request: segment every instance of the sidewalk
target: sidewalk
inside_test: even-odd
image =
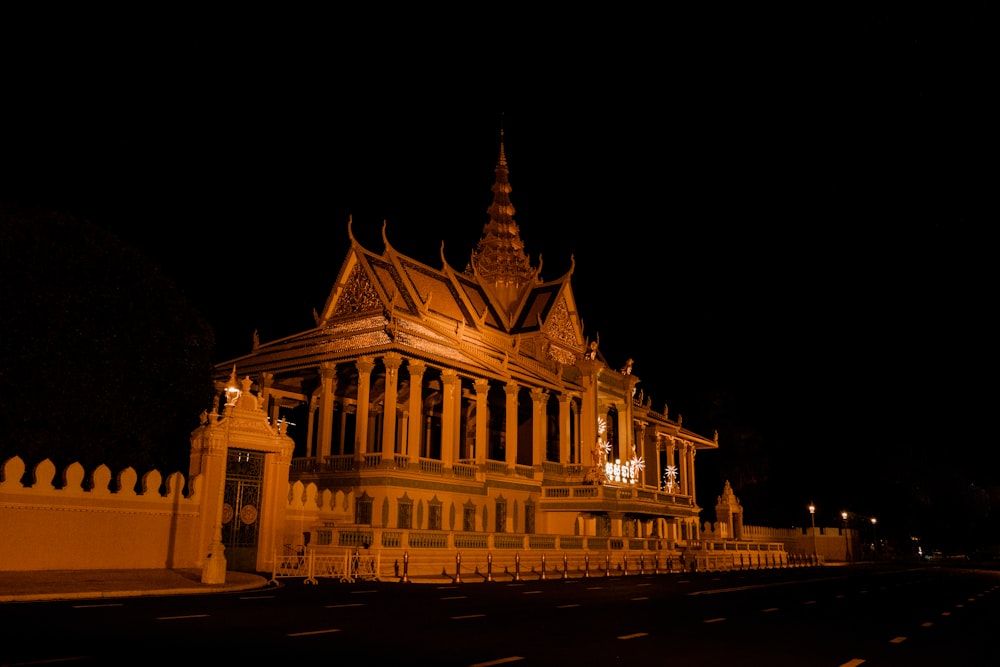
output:
[[[232,571],[227,572],[225,584],[201,584],[201,571],[192,569],[138,569],[134,570],[68,570],[46,571],[0,571],[0,603],[10,602],[127,597],[151,595],[199,594],[258,589],[267,587],[269,579],[257,574]]]

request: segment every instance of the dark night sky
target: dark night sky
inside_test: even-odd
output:
[[[790,503],[850,504],[854,471],[868,460],[903,454],[930,466],[966,465],[983,482],[997,479],[993,441],[995,307],[986,165],[996,162],[995,107],[988,93],[995,79],[982,29],[985,4],[943,15],[871,10],[856,16],[799,16],[775,26],[765,16],[691,31],[675,24],[654,39],[581,42],[525,65],[523,45],[471,64],[480,73],[465,76],[464,51],[438,51],[423,69],[409,57],[354,88],[345,81],[344,50],[270,51],[233,61],[221,45],[210,53],[160,50],[56,61],[7,85],[0,198],[70,210],[114,231],[162,266],[216,328],[220,361],[249,350],[255,328],[264,341],[298,332],[323,304],[348,247],[347,218],[353,214],[355,235],[371,250],[381,251],[381,225],[395,248],[438,268],[442,241],[449,264],[463,268],[485,224],[502,120],[516,217],[533,264],[544,257],[543,278],[556,278],[575,261],[574,287],[589,337],[599,333],[602,351],[615,366],[632,357],[644,392],[700,432],[751,430],[820,488],[817,500],[799,480]]]

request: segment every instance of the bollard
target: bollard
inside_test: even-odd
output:
[[[546,565],[546,559],[545,554],[541,554],[541,569],[540,580],[546,580],[546,573],[545,569]]]
[[[493,560],[492,553],[488,553],[487,560],[487,573],[486,582],[493,582],[492,573],[492,566]]]
[[[659,560],[659,557],[657,553],[654,557],[654,566],[653,573],[654,575],[658,575]]]
[[[460,570],[461,564],[461,557],[460,553],[456,553],[456,575],[454,579],[454,583],[462,583],[461,580]]]
[[[644,575],[644,555],[640,554],[639,561],[639,574],[640,576]]]
[[[520,574],[520,555],[516,553],[515,558],[515,568],[514,581],[521,581]]]
[[[623,555],[623,576],[628,576],[628,557],[627,553]]]
[[[611,576],[610,571],[610,554],[609,552],[606,556],[605,570],[605,574],[606,578]]]
[[[404,552],[403,559],[403,573],[401,583],[409,583],[410,581],[408,577],[408,562],[409,558],[408,556],[408,552]]]
[[[568,560],[566,555],[564,555],[563,558],[563,569],[562,578],[567,580],[568,576],[568,567],[567,562]]]
[[[585,554],[584,563],[584,578],[589,578],[589,554]]]

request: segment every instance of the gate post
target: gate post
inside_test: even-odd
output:
[[[492,569],[493,559],[491,551],[487,556],[487,571],[486,582],[493,582],[492,573]]]
[[[515,555],[515,568],[514,581],[521,581],[520,574],[520,557],[519,553]]]
[[[404,552],[403,557],[403,574],[401,579],[401,583],[408,583],[411,581],[408,577],[408,560],[409,562],[408,552]]]
[[[546,578],[545,565],[546,567],[546,558],[544,552],[541,556],[541,569],[540,580],[545,580]]]
[[[585,554],[584,561],[585,568],[584,569],[584,578],[589,578],[589,554]]]
[[[562,578],[567,580],[568,576],[568,569],[567,562],[568,560],[566,555],[564,553],[563,560],[563,573]]]
[[[461,557],[460,553],[456,553],[456,575],[454,579],[454,583],[462,583],[461,578],[460,572],[461,564]]]

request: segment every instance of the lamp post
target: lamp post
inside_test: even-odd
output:
[[[810,514],[811,520],[811,524],[813,547],[814,547],[813,551],[814,561],[815,561],[817,554],[816,538],[815,529],[815,512],[816,508],[814,504],[811,503],[808,507]]]
[[[874,516],[870,518],[873,529],[873,559],[877,558],[877,532],[876,528],[877,520]]]
[[[850,538],[847,529],[847,525],[848,513],[842,510],[841,515],[843,523],[843,529],[845,537],[845,561],[849,562],[851,561],[850,544]]]
[[[226,427],[225,434],[221,449],[221,454],[219,466],[219,486],[215,522],[214,535],[202,568],[201,582],[205,584],[220,584],[225,583],[227,566],[224,553],[225,549],[222,533],[228,451],[232,412],[242,392],[237,384],[234,366],[231,376],[225,388],[226,394],[225,411]]]

